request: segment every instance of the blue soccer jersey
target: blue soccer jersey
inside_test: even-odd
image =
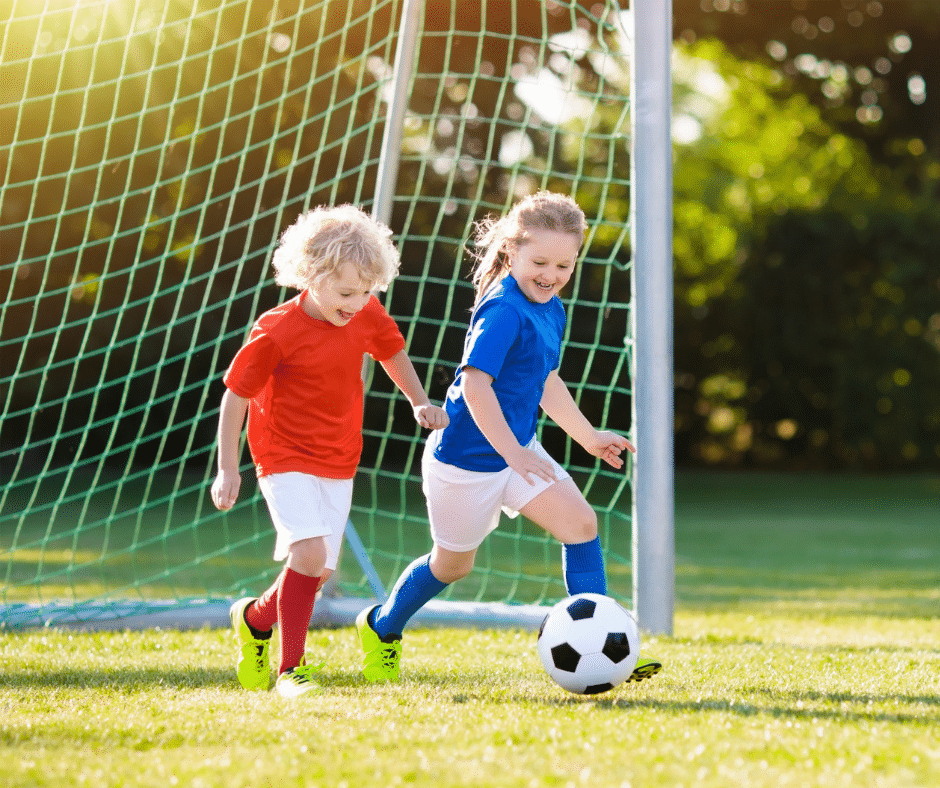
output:
[[[561,347],[566,318],[563,305],[556,296],[545,304],[529,302],[512,277],[508,276],[486,293],[474,309],[466,336],[463,357],[454,381],[448,390],[445,405],[450,420],[434,453],[439,461],[468,470],[488,472],[506,469],[507,464],[480,431],[466,405],[463,388],[463,369],[469,365],[493,376],[493,388],[509,427],[520,445],[526,446],[535,435],[540,404],[547,376],[559,366]]]

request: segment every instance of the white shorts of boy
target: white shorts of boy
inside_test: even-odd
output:
[[[325,569],[336,570],[343,537],[350,511],[353,486],[353,479],[338,480],[325,478],[298,472],[286,472],[260,477],[258,483],[267,505],[277,536],[273,558],[278,561],[284,560],[288,555],[290,545],[296,542],[317,537],[325,537],[327,558]]]
[[[532,475],[533,485],[509,467],[495,472],[480,472],[465,470],[438,460],[432,455],[439,441],[440,431],[435,431],[428,437],[422,459],[423,490],[426,498],[432,539],[436,545],[453,552],[466,552],[476,549],[499,524],[501,510],[513,519],[530,502],[554,483]],[[557,481],[570,478],[570,474],[551,457],[534,437],[526,447],[551,464]]]

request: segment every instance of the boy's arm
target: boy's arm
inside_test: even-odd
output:
[[[596,430],[579,409],[564,381],[554,370],[547,378],[540,404],[544,411],[569,435],[589,453],[603,460],[614,468],[620,468],[624,465],[620,455],[624,449],[635,453],[635,447],[625,438],[613,432]]]
[[[389,359],[380,362],[390,378],[403,393],[409,401],[412,406],[416,421],[423,427],[431,429],[442,429],[448,425],[449,418],[443,409],[430,403],[429,399],[410,359],[405,350],[401,350]]]
[[[496,451],[500,454],[510,467],[524,478],[530,484],[536,483],[530,478],[530,474],[548,481],[556,481],[553,466],[534,452],[520,445],[507,422],[492,386],[493,377],[479,369],[471,366],[465,366],[462,371],[464,397],[468,408],[477,426]]]
[[[211,495],[214,505],[221,510],[231,509],[238,496],[241,483],[239,468],[239,440],[249,401],[235,394],[227,388],[221,403],[218,431],[218,448],[217,452],[218,472],[211,489]]]

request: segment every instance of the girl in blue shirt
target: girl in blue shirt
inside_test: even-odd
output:
[[[428,601],[472,570],[478,546],[498,526],[501,510],[513,518],[520,513],[561,541],[565,584],[569,594],[588,592],[606,594],[607,588],[596,515],[568,473],[550,457],[535,437],[540,407],[589,453],[618,469],[623,466],[622,451],[636,451],[626,437],[593,427],[581,412],[558,372],[566,315],[558,294],[572,276],[587,226],[583,212],[570,197],[543,191],[522,200],[504,218],[481,221],[476,227],[476,265],[473,278],[477,296],[460,365],[444,405],[450,420],[447,428],[428,439],[422,463],[423,487],[427,502],[434,549],[416,560],[402,573],[386,602],[362,611],[355,622],[364,654],[362,673],[370,681],[398,680],[402,630],[410,618]],[[662,666],[655,660],[641,659],[632,678],[637,680],[656,673]]]

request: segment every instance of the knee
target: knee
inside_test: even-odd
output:
[[[572,519],[569,528],[568,538],[563,541],[570,543],[581,543],[591,541],[598,536],[598,526],[596,512],[589,506],[585,506],[578,512],[578,516]]]
[[[460,565],[449,565],[437,567],[431,566],[431,570],[436,579],[443,583],[450,584],[462,579],[468,575],[472,569],[472,563],[468,566]]]
[[[292,570],[311,577],[322,577],[326,562],[326,550],[325,541],[321,536],[295,542],[290,546],[287,565]]]
[[[474,558],[473,554],[463,557],[459,557],[463,554],[453,554],[446,557],[432,555],[429,565],[431,572],[438,581],[449,584],[464,578],[473,570]]]

